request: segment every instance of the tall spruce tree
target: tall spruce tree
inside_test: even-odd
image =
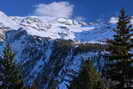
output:
[[[11,49],[9,45],[7,45],[4,50],[3,53],[3,55],[0,60],[0,89],[26,89],[28,88],[24,87],[22,77],[18,67],[15,63],[14,58],[15,55],[14,54]]]
[[[100,77],[100,75],[93,66],[91,61],[87,60],[88,61],[85,61],[81,67],[81,69],[79,75],[73,79],[70,83],[70,87],[69,85],[68,89],[104,89],[104,84]]]
[[[104,69],[103,72],[103,73],[105,76],[107,80],[111,80],[111,84],[108,86],[112,89],[133,89],[133,62],[132,53],[131,55],[130,51],[132,48],[133,44],[131,40],[132,32],[131,33],[132,29],[132,26],[130,24],[130,17],[126,15],[124,9],[121,9],[120,14],[118,20],[117,26],[115,30],[114,30],[116,34],[114,35],[114,39],[112,40],[108,40],[107,42],[108,46],[107,51],[111,52],[110,53],[110,56],[106,59],[108,59]]]

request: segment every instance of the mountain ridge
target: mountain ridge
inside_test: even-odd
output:
[[[44,16],[28,16],[24,17],[14,16],[8,16],[2,12],[0,12],[0,28],[5,31],[12,30],[17,30],[21,28],[27,31],[29,35],[34,35],[42,37],[48,37],[54,39],[59,39],[72,40],[82,42],[101,41],[111,37],[106,34],[110,34],[112,37],[113,32],[110,30],[113,28],[113,24],[108,22],[103,22],[91,23],[86,23],[83,21],[79,21],[72,19],[66,18],[62,18],[64,17],[59,18]],[[107,29],[105,30],[103,32],[103,29]],[[109,31],[111,32],[108,32]]]

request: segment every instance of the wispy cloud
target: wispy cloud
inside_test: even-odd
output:
[[[71,17],[73,13],[73,8],[74,6],[67,2],[63,1],[64,2],[54,2],[47,4],[41,4],[37,5],[35,11],[34,10],[34,15],[40,16],[44,16],[59,17]]]

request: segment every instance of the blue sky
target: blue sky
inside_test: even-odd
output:
[[[38,10],[38,5],[41,4],[45,4],[45,6],[48,4],[55,2],[64,2],[64,1],[67,2],[71,5],[69,6],[73,6],[72,10],[73,14],[72,13],[73,17],[78,17],[76,16],[82,17],[88,20],[89,21],[94,21],[100,18],[106,18],[112,16],[117,16],[120,9],[121,8],[125,8],[127,12],[129,15],[133,15],[133,0],[65,0],[61,1],[63,0],[0,0],[0,10],[1,10],[7,14],[7,15],[16,16],[23,16],[32,15],[36,10],[37,8]],[[66,13],[68,14],[68,12],[70,13],[70,10]],[[63,8],[61,10],[63,11]],[[58,5],[60,5],[59,3]],[[61,12],[63,13],[65,12],[63,12]]]

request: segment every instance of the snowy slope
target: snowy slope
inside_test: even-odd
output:
[[[69,39],[82,42],[94,41],[98,41],[105,40],[107,38],[111,37],[113,33],[112,34],[112,30],[113,29],[108,27],[111,26],[112,23],[110,24],[107,22],[94,23],[88,24],[84,22],[81,21],[81,22],[71,19],[65,18],[57,18],[45,16],[30,16],[24,17],[12,16],[8,16],[6,15],[2,12],[0,12],[0,28],[3,28],[1,30],[7,31],[10,30],[17,30],[21,28],[26,30],[30,35],[34,35],[42,37],[48,37],[54,39]]]
[[[113,33],[112,30],[117,22],[119,18],[113,17],[112,16],[108,22],[104,21],[97,22],[93,23],[95,22],[86,23],[82,21],[77,21],[73,19],[63,18],[59,18],[44,16],[30,16],[24,17],[12,16],[8,16],[2,12],[0,12],[0,33],[10,30],[17,30],[21,28],[26,30],[30,35],[34,35],[42,37],[48,37],[54,39],[69,39],[81,42],[87,42],[102,41],[112,37]],[[133,19],[131,19],[131,23],[133,24]]]

